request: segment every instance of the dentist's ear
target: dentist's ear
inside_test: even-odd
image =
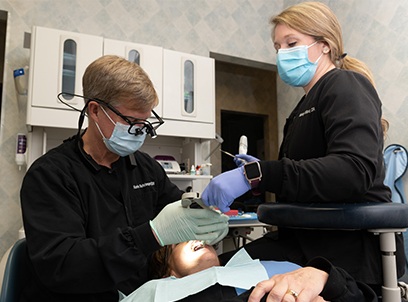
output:
[[[325,53],[325,54],[329,53],[330,49],[328,47],[324,47],[323,49],[323,53]]]
[[[88,111],[87,113],[89,118],[91,118],[96,121],[98,122],[98,117],[100,105],[94,101],[90,101],[88,105]]]

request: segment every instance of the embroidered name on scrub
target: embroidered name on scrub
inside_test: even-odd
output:
[[[150,187],[155,185],[155,182],[153,181],[151,182],[149,182],[141,184],[133,185],[133,189],[141,189],[146,187]]]
[[[300,116],[298,117],[302,117],[308,114],[312,113],[316,111],[315,108],[316,107],[311,107],[311,108],[306,110],[298,115]]]

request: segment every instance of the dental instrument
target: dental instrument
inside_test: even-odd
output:
[[[235,159],[237,159],[243,162],[244,164],[247,163],[245,160],[238,157],[228,152],[221,149],[220,150],[221,152]]]

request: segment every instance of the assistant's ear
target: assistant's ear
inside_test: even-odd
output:
[[[330,48],[328,44],[325,42],[323,42],[323,53],[326,54],[330,52]]]

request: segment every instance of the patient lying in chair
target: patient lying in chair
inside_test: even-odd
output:
[[[251,259],[244,249],[238,252],[224,267],[220,266],[217,253],[212,246],[204,244],[200,241],[190,241],[178,244],[164,247],[152,255],[151,268],[151,274],[154,280],[148,282],[128,296],[120,302],[153,301],[163,302],[168,301],[222,302],[249,301],[253,302],[266,301],[283,301],[285,295],[290,295],[296,299],[300,295],[309,295],[310,301],[317,302],[325,301],[346,302],[378,301],[374,293],[366,285],[357,283],[342,269],[333,267],[328,261],[322,258],[317,258],[310,262],[310,266],[302,268],[293,263],[278,261],[261,261]],[[275,298],[266,298],[269,291],[274,292],[279,287]],[[306,280],[299,284],[294,284],[302,279]],[[282,286],[287,286],[282,293]],[[258,287],[253,288],[262,281]],[[325,300],[319,294],[325,296]]]

